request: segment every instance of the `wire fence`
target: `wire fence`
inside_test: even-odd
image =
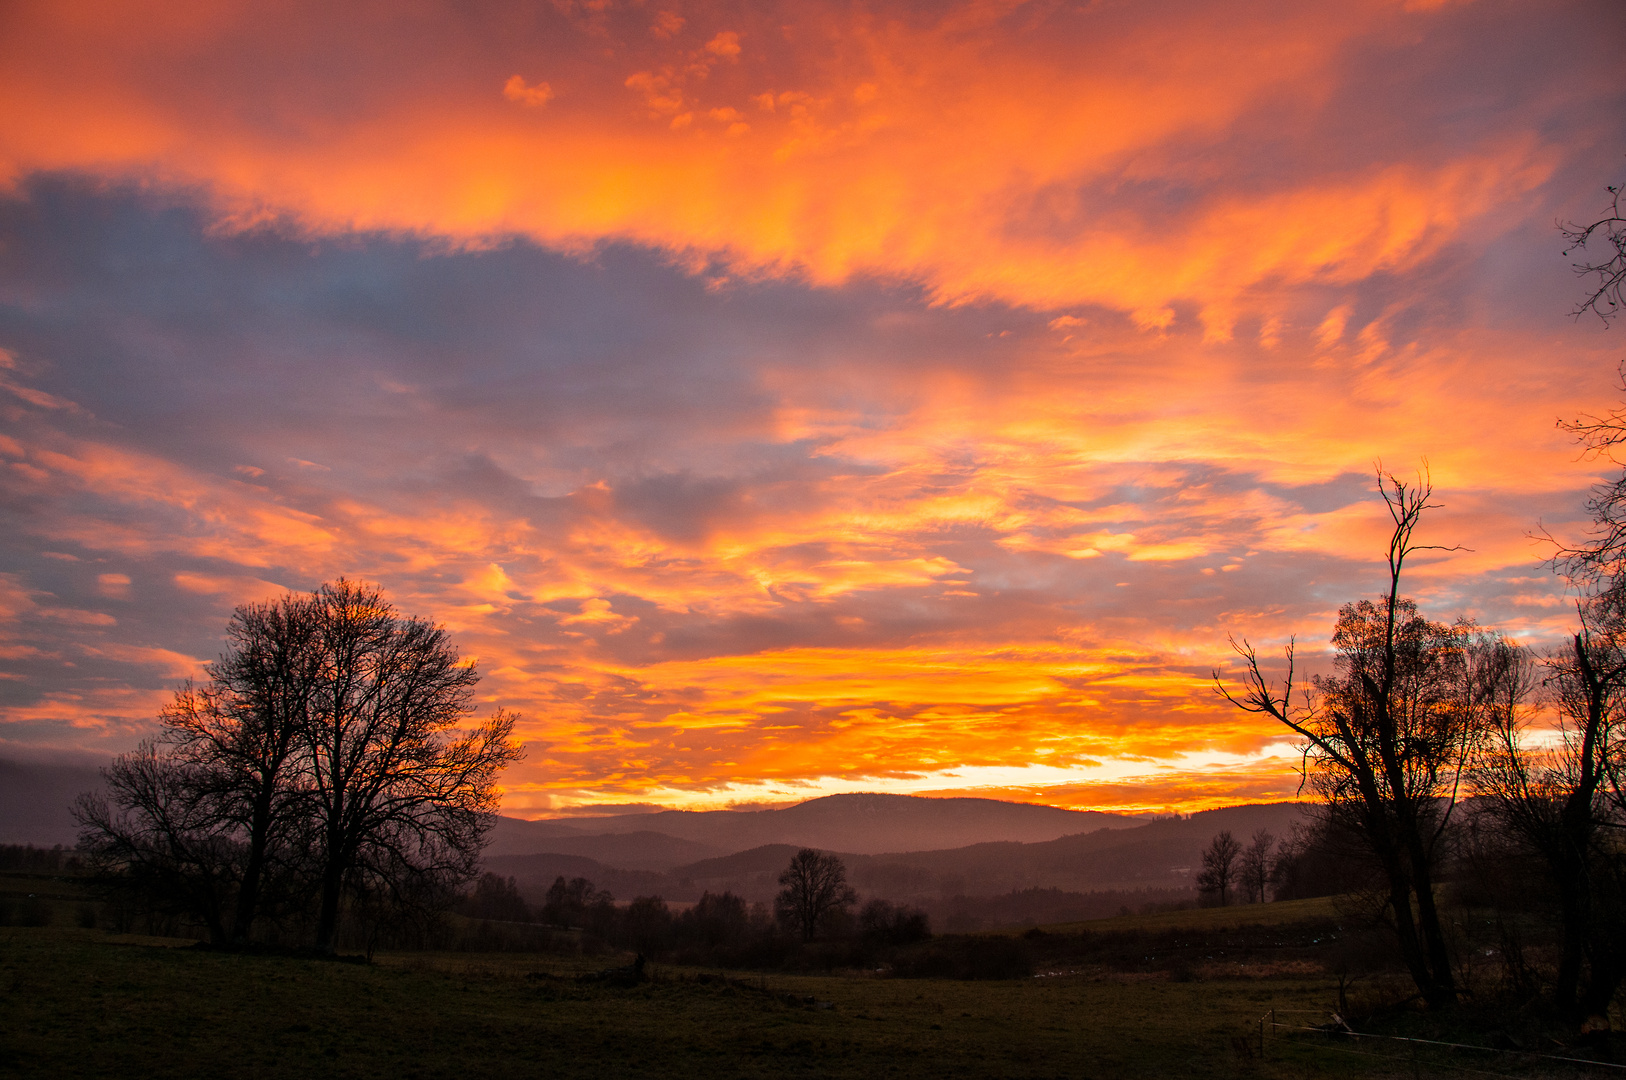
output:
[[[1488,1055],[1487,1064],[1535,1066],[1546,1062],[1581,1068],[1599,1075],[1626,1077],[1626,1064],[1519,1049],[1513,1049],[1429,1039],[1355,1031],[1337,1014],[1332,1014],[1332,1023],[1320,1025],[1286,1022],[1277,1018],[1279,1014],[1327,1015],[1319,1010],[1273,1009],[1258,1019],[1257,1050],[1261,1060],[1268,1056],[1270,1041],[1277,1040],[1341,1054],[1380,1059],[1403,1065],[1409,1062],[1415,1070],[1423,1065],[1419,1054],[1425,1050],[1433,1052],[1426,1066],[1431,1070],[1441,1068],[1474,1075],[1510,1077],[1528,1074],[1496,1071],[1457,1061],[1440,1060],[1442,1052],[1454,1056],[1459,1052]],[[1378,1052],[1385,1045],[1412,1050],[1410,1057]],[[1365,1051],[1352,1045],[1338,1045],[1347,1041],[1373,1047]]]

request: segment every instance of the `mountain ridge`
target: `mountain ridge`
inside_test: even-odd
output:
[[[733,852],[776,842],[863,854],[957,848],[977,843],[1007,841],[1034,843],[1103,828],[1122,829],[1145,824],[1143,820],[1123,815],[973,797],[931,797],[877,793],[851,793],[819,797],[788,807],[768,810],[658,811],[600,817],[544,818],[505,827],[503,853],[521,853],[509,849],[510,840],[530,827],[538,838],[566,833],[603,836],[629,832],[652,832]]]

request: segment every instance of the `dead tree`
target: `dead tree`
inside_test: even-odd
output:
[[[1433,890],[1444,835],[1473,751],[1483,740],[1485,721],[1487,651],[1495,651],[1471,623],[1444,626],[1421,618],[1414,603],[1398,594],[1406,558],[1433,546],[1415,543],[1414,533],[1433,491],[1425,477],[1410,485],[1380,471],[1379,487],[1394,524],[1388,547],[1389,590],[1377,603],[1363,601],[1342,607],[1334,634],[1335,674],[1317,679],[1294,700],[1294,646],[1286,647],[1286,681],[1280,688],[1261,671],[1255,650],[1245,641],[1232,644],[1244,662],[1243,687],[1236,693],[1214,672],[1218,692],[1240,709],[1273,717],[1301,737],[1305,779],[1336,826],[1360,837],[1382,869],[1399,950],[1421,995],[1432,1006],[1448,1005],[1458,995],[1449,950]]]

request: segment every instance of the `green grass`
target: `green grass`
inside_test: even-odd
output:
[[[1257,1019],[1269,1009],[1324,1009],[1335,993],[1327,978],[1178,983],[1155,977],[1045,978],[979,983],[848,977],[739,976],[698,978],[697,971],[655,967],[652,980],[626,990],[576,982],[589,963],[520,955],[395,954],[367,966],[279,956],[226,954],[170,946],[174,942],[52,927],[0,929],[0,1075],[67,1077],[479,1077],[797,1077],[1294,1077],[1310,1075],[1374,1075],[1369,1061],[1302,1046],[1276,1045],[1264,1063],[1234,1045],[1237,1036],[1257,1037]],[[788,1003],[786,994],[831,1003],[828,1009]]]
[[[1201,908],[1124,916],[1043,926],[1043,931],[1057,933],[1183,930],[1216,931],[1240,927],[1299,923],[1338,919],[1340,897],[1322,897],[1265,904],[1236,905],[1218,908]],[[1024,929],[1016,928],[1002,933],[1021,933]]]

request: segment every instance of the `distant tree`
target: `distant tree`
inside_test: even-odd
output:
[[[1277,839],[1266,829],[1261,828],[1254,833],[1250,843],[1240,854],[1237,870],[1239,883],[1248,903],[1265,903],[1269,898],[1267,894],[1273,864],[1272,856]]]
[[[494,873],[486,872],[477,879],[469,895],[459,902],[458,907],[462,914],[472,918],[518,922],[529,922],[532,914],[513,877],[505,878]]]
[[[600,922],[605,908],[613,911],[614,897],[607,891],[598,889],[592,881],[584,877],[577,877],[567,881],[563,876],[558,876],[547,892],[541,912],[542,921],[555,926],[585,928]]]
[[[303,796],[319,875],[316,949],[330,953],[345,890],[407,902],[418,896],[445,894],[474,876],[480,850],[497,808],[496,775],[520,754],[511,737],[514,718],[500,711],[465,734],[452,729],[467,716],[477,672],[460,660],[443,629],[427,621],[400,617],[376,587],[339,580],[316,592],[323,660],[310,714],[302,732],[306,776]]]
[[[859,928],[861,936],[868,941],[893,946],[903,946],[931,938],[929,917],[926,912],[908,905],[895,905],[883,899],[872,899],[864,905],[859,914]]]
[[[1199,892],[1211,895],[1217,898],[1219,906],[1228,906],[1230,890],[1237,880],[1237,862],[1242,853],[1242,846],[1228,830],[1221,830],[1202,854],[1203,869],[1199,874],[1196,882]]]
[[[1291,834],[1279,844],[1271,865],[1270,882],[1275,900],[1302,899],[1358,892],[1367,888],[1375,872],[1370,850],[1359,837],[1326,816],[1304,823],[1295,823]]]
[[[749,926],[749,918],[746,905],[743,899],[728,891],[718,894],[705,891],[698,902],[675,918],[675,930],[684,938],[711,949],[736,946],[744,939]]]
[[[787,869],[779,875],[778,882],[782,887],[776,899],[776,910],[781,921],[797,930],[804,941],[813,941],[821,926],[833,916],[846,911],[857,899],[857,893],[847,884],[845,864],[836,856],[805,847],[795,855]]]
[[[659,957],[666,949],[672,936],[673,918],[668,907],[660,896],[636,897],[621,914],[622,934],[627,943],[639,953],[651,957]]]

